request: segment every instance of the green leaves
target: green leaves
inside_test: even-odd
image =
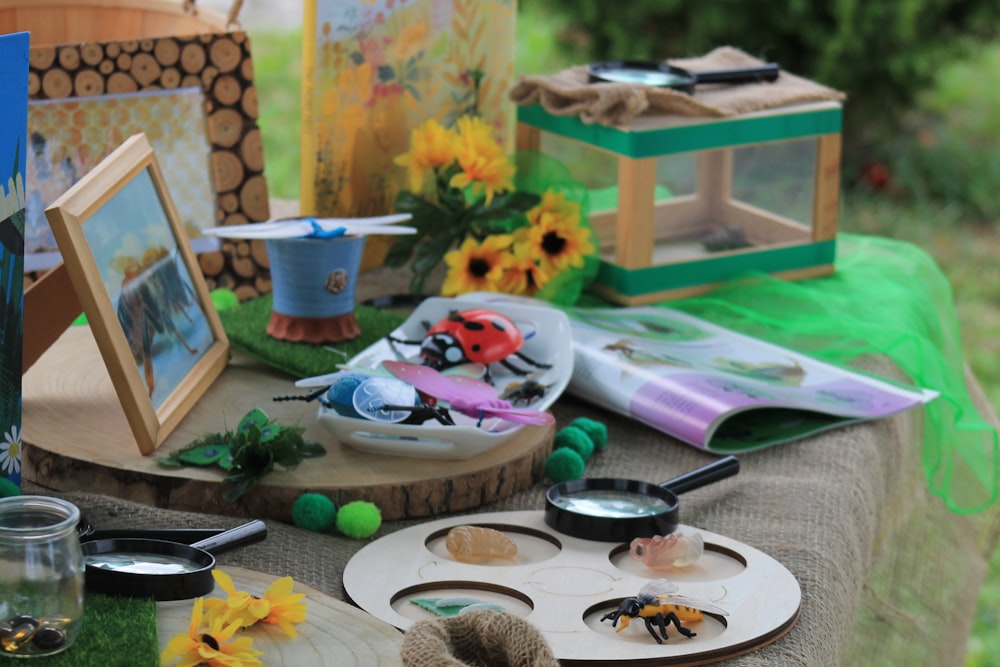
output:
[[[206,466],[216,465],[227,472],[225,481],[228,485],[222,496],[226,502],[236,502],[277,465],[291,470],[305,458],[321,456],[327,452],[319,443],[306,443],[302,437],[304,429],[300,427],[285,427],[272,420],[260,408],[255,408],[242,418],[235,431],[205,435],[186,447],[166,457],[157,458],[157,462],[164,467],[182,467],[187,465]]]

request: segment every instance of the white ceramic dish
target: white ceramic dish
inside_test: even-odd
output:
[[[529,372],[532,380],[546,387],[544,394],[523,406],[545,411],[565,390],[573,371],[573,357],[568,317],[559,310],[545,306],[514,303],[483,303],[467,298],[455,299],[435,297],[424,301],[403,324],[389,335],[395,339],[420,342],[429,327],[446,317],[452,311],[484,307],[507,316],[517,325],[525,340],[520,352],[530,359],[549,364],[552,368],[540,369],[514,357],[511,362]],[[341,442],[358,450],[380,454],[453,460],[464,460],[493,449],[516,433],[524,426],[498,418],[485,419],[478,425],[475,419],[453,412],[454,426],[447,426],[431,420],[419,425],[377,422],[339,415],[332,408],[320,407],[318,421]],[[398,360],[419,363],[419,344],[394,343],[386,337],[375,343],[349,361],[346,366],[363,369],[378,369],[383,360]],[[490,374],[498,393],[527,379],[498,364],[492,364]]]

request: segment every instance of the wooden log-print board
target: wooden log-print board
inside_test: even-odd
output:
[[[437,617],[412,600],[461,596],[496,605],[525,619],[540,631],[561,665],[624,665],[631,667],[662,665],[700,665],[727,659],[771,643],[790,631],[799,617],[801,590],[797,580],[782,564],[761,551],[733,539],[684,524],[677,529],[686,534],[701,533],[706,552],[691,566],[657,571],[631,558],[628,544],[585,540],[561,534],[544,523],[544,510],[483,513],[439,519],[394,532],[366,545],[351,558],[342,574],[345,593],[350,600],[374,616],[404,631],[416,622]],[[707,613],[703,620],[684,624],[696,634],[688,639],[668,625],[668,639],[658,645],[639,618],[634,619],[620,632],[601,616],[616,610],[624,599],[634,597],[646,583],[664,577],[677,585],[677,594],[705,602],[727,613]],[[463,525],[483,526],[501,531],[518,545],[515,558],[466,563],[455,560],[444,545],[449,529]]]
[[[29,93],[30,100],[55,100],[194,87],[202,88],[212,174],[216,196],[216,224],[222,225],[264,221],[270,217],[262,141],[258,122],[259,113],[249,39],[244,31],[33,47],[30,52]],[[221,287],[233,289],[242,301],[271,291],[269,266],[263,242],[226,240],[219,250],[199,254],[199,262],[210,289]],[[39,275],[28,275],[28,285]]]

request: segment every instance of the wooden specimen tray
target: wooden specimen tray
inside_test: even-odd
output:
[[[773,642],[789,631],[798,619],[802,591],[793,575],[776,560],[745,544],[707,531],[681,526],[679,530],[700,532],[705,542],[705,554],[691,567],[656,572],[630,557],[628,545],[584,540],[557,533],[545,524],[542,510],[475,514],[438,520],[394,532],[362,548],[349,562],[343,574],[344,591],[353,602],[380,619],[404,630],[418,620],[437,618],[410,600],[420,598],[467,596],[501,605],[507,612],[517,614],[539,629],[562,665],[696,665],[726,659]],[[688,624],[698,635],[689,639],[668,628],[669,640],[657,645],[638,618],[620,633],[599,618],[616,609],[624,598],[634,597],[646,582],[665,577],[679,585],[679,593],[723,608],[729,615],[706,615],[703,621]],[[483,565],[456,562],[445,548],[445,537],[452,526],[483,525],[501,530],[518,544],[518,554],[514,560],[496,560]]]
[[[259,624],[248,630],[255,649],[264,652],[260,659],[267,665],[305,665],[334,664],[340,667],[377,667],[401,665],[400,651],[403,635],[395,628],[350,605],[296,581],[292,591],[305,594],[308,618],[296,627],[298,636],[289,639],[278,626]],[[157,624],[160,652],[174,635],[187,632],[191,616],[193,600],[157,602]],[[252,570],[226,566],[223,570],[232,577],[236,589],[260,596],[277,577]],[[210,597],[225,597],[225,593],[217,589]]]
[[[544,462],[551,450],[554,427],[526,426],[500,446],[465,461],[448,461],[370,454],[340,444],[317,421],[316,403],[272,401],[275,396],[304,393],[293,385],[294,379],[237,352],[221,376],[163,444],[150,456],[140,454],[89,327],[70,327],[23,377],[23,478],[61,491],[95,491],[171,509],[291,521],[291,505],[306,491],[327,494],[339,506],[352,500],[368,500],[378,505],[384,520],[430,516],[472,509],[529,488],[542,477]],[[292,471],[276,470],[236,503],[222,501],[223,473],[216,468],[165,468],[155,461],[205,435],[234,428],[246,413],[257,406],[282,425],[304,425],[306,439],[324,444],[326,456],[306,460]]]

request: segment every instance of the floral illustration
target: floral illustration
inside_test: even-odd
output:
[[[309,89],[312,102],[304,112],[312,119],[311,129],[306,129],[304,151],[315,151],[315,174],[303,174],[303,200],[323,215],[363,216],[388,213],[405,179],[392,160],[407,149],[410,130],[430,115],[446,127],[465,114],[481,115],[495,140],[506,146],[513,139],[514,107],[506,94],[512,84],[516,6],[515,0],[366,0],[362,2],[316,3],[315,76]]]

